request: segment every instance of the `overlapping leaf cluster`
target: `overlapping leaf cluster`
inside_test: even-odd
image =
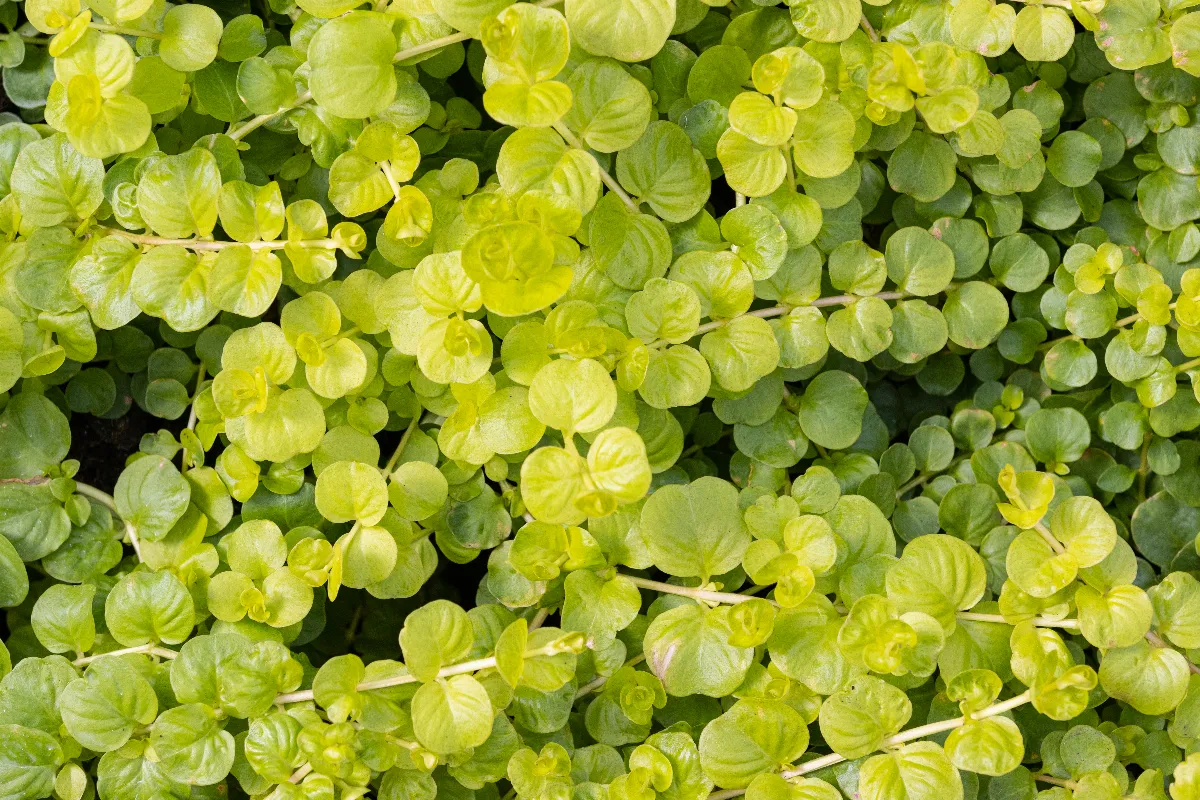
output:
[[[1200,83],[1200,11],[1195,0],[590,0],[316,0],[168,5],[160,0],[30,0],[0,4],[3,89],[20,111],[0,124],[0,488],[0,799],[537,800],[1200,800]],[[156,420],[113,484],[99,486],[89,418]]]

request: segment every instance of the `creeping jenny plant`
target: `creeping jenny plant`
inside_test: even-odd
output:
[[[0,117],[0,706],[0,800],[432,800],[1200,800],[1200,6],[1196,0],[319,0],[166,4],[159,0],[9,0],[0,3],[4,107]]]

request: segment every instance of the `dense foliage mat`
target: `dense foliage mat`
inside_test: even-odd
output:
[[[0,799],[541,800],[1200,800],[1200,181],[1200,13],[1197,0],[792,0],[539,0],[279,0],[167,6],[162,0],[11,0],[0,6],[0,62],[10,111],[0,127],[0,600]]]

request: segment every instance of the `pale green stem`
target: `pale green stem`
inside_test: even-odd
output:
[[[402,62],[407,60],[472,38],[469,33],[460,32],[435,39],[429,41],[398,52],[393,58],[393,62]]]
[[[1153,437],[1151,432],[1147,431],[1144,436],[1144,440],[1140,453],[1138,475],[1138,498],[1139,502],[1145,501],[1146,497],[1146,488],[1149,471],[1149,450]]]
[[[1054,6],[1068,10],[1072,10],[1072,6],[1070,0],[1013,0],[1013,2],[1024,3],[1034,5]]]
[[[469,661],[443,668],[437,673],[436,678],[442,678],[471,673],[497,666],[495,655]],[[405,674],[361,683],[354,687],[356,691],[362,692],[421,682],[413,675]],[[311,701],[315,698],[312,689],[277,695],[274,704],[281,705]],[[554,655],[575,650],[565,647],[557,641],[540,648],[525,652],[523,657],[530,658]]]
[[[780,305],[778,306],[760,309],[748,312],[744,316],[753,316],[763,318],[768,318],[785,315],[791,311],[793,307]],[[699,326],[696,330],[692,337],[701,336],[712,331],[717,330],[729,324],[733,320],[716,320]]]
[[[534,617],[528,622],[528,630],[531,631],[535,630],[541,627],[552,612],[552,609],[548,608],[541,608],[536,613]]]
[[[864,14],[860,19],[860,27],[867,35],[872,42],[880,42],[880,37]]]
[[[1152,647],[1160,648],[1175,649],[1156,632],[1152,630],[1145,635],[1146,640]],[[1189,669],[1193,674],[1200,675],[1200,667],[1184,657]]]
[[[1036,781],[1056,786],[1074,790],[1080,785],[1077,782],[1069,780],[1061,779],[1045,774],[1037,774],[1033,776]]]
[[[1140,313],[1135,312],[1114,322],[1112,330],[1114,330],[1129,326],[1143,319]],[[1046,341],[1039,345],[1039,349],[1047,349],[1061,342],[1071,340],[1080,340],[1080,337],[1072,335],[1066,335],[1055,339]],[[1166,307],[1170,310],[1176,309],[1176,303],[1172,303]],[[1019,2],[1023,0],[1016,0]]]
[[[963,726],[969,721],[985,719],[1000,715],[1031,702],[1032,698],[1029,690],[1021,694],[983,709],[970,715],[931,723],[901,732],[884,740],[882,749],[890,748],[936,734],[953,730]],[[782,773],[786,779],[814,771],[810,766],[811,762],[806,762],[795,769]]]
[[[382,470],[385,480],[389,478],[399,459],[402,455],[423,414],[418,412],[410,422],[396,448]],[[353,536],[361,526],[361,522],[356,520],[346,535]],[[355,327],[346,332],[342,332],[341,336],[351,335],[359,329]],[[336,600],[337,593],[336,588],[330,595],[330,600]]]
[[[1050,531],[1043,522],[1039,521],[1034,526],[1035,530],[1041,535],[1044,540],[1056,554],[1061,554],[1065,552],[1065,548]]]
[[[719,592],[655,581],[639,577],[621,574],[622,576],[638,587],[680,596],[684,596],[703,601],[728,605],[735,605],[755,598],[752,594]],[[1048,617],[1035,617],[1030,620],[1036,627],[1052,627],[1075,630],[1080,627],[1077,619],[1059,619]],[[1011,624],[1001,614],[990,614],[965,611],[959,611],[957,617],[964,620],[1000,624]],[[778,608],[779,604],[772,600],[767,600]],[[843,607],[838,613],[848,613]]]
[[[410,422],[403,435],[397,447],[383,469],[385,477],[390,476],[414,432],[417,428],[421,415],[419,411]]]
[[[575,699],[578,700],[595,691],[605,685],[611,676],[600,676],[582,687],[576,692]],[[628,661],[622,666],[633,666],[645,660],[645,654],[639,654]]]
[[[999,715],[1031,702],[1030,692],[1027,691],[1008,700],[995,704],[968,716],[939,721],[903,731],[883,741],[880,749],[885,750],[902,744],[961,727],[969,721],[983,719]],[[794,768],[781,773],[782,777],[790,780],[843,762],[848,759],[834,753],[802,763]],[[706,800],[726,800],[744,795],[745,789],[732,789],[711,793]]]
[[[633,201],[612,175],[598,166],[600,179],[610,191],[617,195],[631,212],[640,213],[639,205]],[[552,127],[572,148],[587,151],[586,147],[562,122],[555,122]]]
[[[1141,313],[1136,312],[1135,313],[1122,318],[1116,321],[1113,326],[1114,328],[1121,328],[1133,324],[1142,319]]]
[[[150,31],[111,25],[100,23],[89,23],[88,27],[97,31],[121,35],[154,39],[161,40],[165,38],[164,34],[160,32]]]
[[[240,140],[259,128],[277,118],[303,105],[312,100],[312,91],[304,91],[291,104],[274,112],[258,115],[238,127],[231,130],[227,135],[236,141]],[[467,34],[462,32],[430,41],[401,51],[396,54],[393,60],[399,62],[472,38]]]
[[[73,663],[78,666],[83,666],[104,658],[108,657],[142,653],[172,659],[178,656],[177,652],[151,644],[146,644],[137,646],[76,658]]]
[[[907,492],[922,485],[938,475],[940,473],[926,473],[928,474],[918,476],[905,483],[898,488],[895,494],[897,501]]]
[[[1196,358],[1185,362],[1175,367],[1176,373],[1180,373],[1200,367],[1200,358]]]
[[[927,473],[926,475],[913,479],[899,489],[896,495],[896,499],[899,500],[905,492],[910,490],[942,475],[947,475],[952,473],[958,468],[960,464],[969,460],[971,454],[967,453],[954,459],[943,469],[938,471]],[[997,442],[1003,440],[1003,432],[998,433],[990,440],[989,445]]]
[[[873,295],[862,296],[856,295],[842,295],[823,298],[819,298],[810,304],[814,307],[824,307],[828,306],[849,304],[870,297],[881,300],[888,301],[903,299],[908,296],[908,293],[901,291],[886,291],[877,293]]]
[[[391,165],[386,161],[382,161],[379,166],[387,181],[395,199],[399,202],[400,196],[400,184],[396,179],[392,172]]]
[[[305,91],[290,105],[275,112],[259,115],[233,130],[228,135],[236,141],[241,139],[260,127],[290,111],[303,105],[312,99],[311,91]],[[470,34],[463,32],[453,34],[435,39],[397,52],[393,58],[394,62],[399,63],[472,38]],[[555,5],[562,0],[543,0],[536,5],[547,7]]]
[[[815,308],[849,304],[866,298],[856,295],[839,295],[816,299],[810,305]],[[788,314],[795,306],[779,305],[771,307],[754,310],[740,316],[750,316],[764,318],[770,318]],[[728,325],[733,320],[715,320],[698,327],[692,337],[700,336]],[[899,291],[889,291],[866,296],[886,301],[897,300],[906,297],[907,293]]]
[[[135,526],[127,520],[121,519],[116,506],[115,499],[110,495],[88,484],[76,482],[76,492],[97,502],[109,509],[115,517],[121,520],[124,525],[127,537],[140,563],[142,560],[140,541]]]
[[[186,425],[186,429],[194,431],[198,420],[196,406],[196,399],[201,391],[201,387],[206,376],[206,370],[202,361],[199,365],[195,391],[192,396]],[[191,465],[191,458],[187,450],[183,449],[181,460],[182,471],[186,472]]]
[[[306,91],[298,95],[291,104],[275,112],[256,116],[226,134],[235,141],[241,140],[258,128],[282,115],[303,105],[312,99],[311,91]]]
[[[340,590],[340,584],[327,584],[327,594],[330,601],[336,600]],[[361,521],[356,520],[345,536],[348,541],[353,541],[354,534],[361,528]]]
[[[227,248],[237,246],[242,243],[194,239],[174,239],[134,233],[115,228],[97,228],[102,235],[112,235],[124,238],[137,244],[153,246],[180,246],[196,251],[216,251]],[[245,244],[252,249],[282,249],[286,243],[281,241],[259,241]]]
[[[93,230],[104,236],[111,235],[121,237],[140,245],[157,246],[179,246],[195,251],[215,251],[235,247],[246,247],[252,250],[279,250],[289,246],[313,249],[335,249],[338,245],[333,239],[319,239],[300,241],[258,241],[245,243],[229,241],[219,241],[190,238],[184,239],[174,239],[130,232],[119,228],[99,227]]]
[[[1052,628],[1059,628],[1075,630],[1079,629],[1080,625],[1078,619],[1057,619],[1049,617],[1035,617],[1029,620],[1035,627]],[[959,611],[956,616],[962,620],[1004,624],[1011,624],[1001,614],[990,614],[965,611]]]
[[[1065,548],[1051,533],[1043,523],[1039,521],[1035,526],[1035,529],[1047,542],[1057,555],[1066,552]],[[1145,634],[1146,641],[1154,647],[1175,649],[1152,629]],[[1106,593],[1104,589],[1096,586],[1081,574],[1078,578],[1084,583],[1102,594]],[[1200,668],[1184,655],[1184,657],[1190,671],[1196,674],[1200,674]]]
[[[749,595],[714,591],[676,585],[628,575],[621,575],[638,587],[673,595],[689,597],[701,601],[720,604],[733,605],[739,604],[755,598]],[[768,600],[773,606],[780,607],[778,603],[772,600]]]
[[[638,587],[670,594],[689,597],[706,602],[733,605],[754,599],[754,595],[746,593],[728,593],[681,586],[623,574],[621,575]],[[1036,627],[1049,627],[1075,630],[1080,627],[1077,619],[1057,619],[1049,617],[1035,617],[1030,620]],[[957,617],[964,620],[1001,624],[1011,624],[1001,614],[990,614],[965,611],[959,611]],[[777,607],[781,607],[776,601],[767,600]],[[848,613],[843,608],[840,613]]]
[[[299,768],[288,778],[288,783],[297,784],[306,776],[314,770],[311,764],[307,762]]]
[[[1035,529],[1051,547],[1057,555],[1066,552],[1066,548],[1054,537],[1045,524],[1040,521],[1035,525]],[[1148,643],[1155,647],[1175,649],[1152,629],[1145,634],[1145,638]],[[1086,585],[1102,594],[1106,593],[1104,588],[1096,586],[1081,573],[1078,578]],[[1200,674],[1200,667],[1190,661],[1185,655],[1184,657],[1190,671],[1196,674]]]

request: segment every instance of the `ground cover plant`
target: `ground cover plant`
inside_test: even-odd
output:
[[[0,143],[0,799],[517,800],[1200,800],[1200,154],[1200,10],[1196,0],[796,0],[786,7],[767,0],[312,0],[168,5],[160,0],[30,0],[0,4],[4,112]]]

